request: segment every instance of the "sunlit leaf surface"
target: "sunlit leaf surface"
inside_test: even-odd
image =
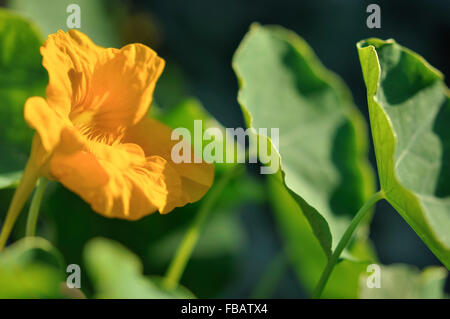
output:
[[[375,39],[358,42],[358,49],[367,92],[371,124],[381,187],[384,191],[387,199],[442,262],[450,269],[450,125],[450,103],[449,92],[443,80],[442,74],[427,63],[422,57],[399,45],[392,40],[384,41]]]
[[[0,298],[59,298],[64,297],[60,289],[61,285],[65,283],[65,265],[59,252],[53,247],[51,243],[42,238],[35,237],[23,239],[6,248],[0,255]]]
[[[294,33],[277,26],[265,27],[253,25],[235,53],[233,64],[240,84],[239,99],[248,127],[255,128],[279,128],[279,147],[275,150],[279,153],[285,182],[307,218],[325,253],[329,255],[348,225],[350,220],[373,190],[371,171],[368,167],[366,156],[367,136],[362,118],[355,108],[348,90],[339,78],[324,68],[307,44]]]
[[[142,273],[143,267],[141,262],[137,256],[120,244],[111,240],[100,238],[96,238],[87,243],[84,253],[87,268],[95,287],[95,298],[116,298],[120,299],[139,298],[149,298],[153,299],[168,298],[193,298],[194,296],[185,289],[179,289],[172,292],[164,291],[157,283],[146,277]]]

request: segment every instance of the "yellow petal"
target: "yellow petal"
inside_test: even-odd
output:
[[[24,111],[24,116],[29,126],[37,130],[44,148],[48,152],[52,151],[55,146],[59,143],[59,139],[62,128],[66,125],[70,125],[68,119],[62,117],[48,105],[46,100],[40,97],[32,97],[26,100]]]
[[[108,143],[120,136],[126,128],[138,122],[147,112],[151,102],[156,82],[163,70],[164,62],[152,49],[140,44],[125,45],[121,50],[113,49],[103,49],[100,54],[92,74],[89,78],[89,91],[82,103],[72,108],[70,117],[76,127],[85,132],[92,138]]]
[[[60,30],[56,33],[50,35],[41,48],[41,53],[43,57],[42,65],[47,69],[49,76],[49,82],[46,92],[46,96],[48,103],[55,111],[61,115],[67,116],[70,112],[72,105],[76,105],[81,102],[83,98],[87,93],[87,85],[88,81],[87,77],[91,74],[98,58],[98,55],[102,48],[96,45],[84,34],[76,30],[72,30],[65,32]]]
[[[49,106],[62,116],[69,117],[74,126],[90,138],[110,144],[118,140],[123,132],[127,127],[136,123],[145,115],[150,105],[156,82],[161,74],[164,67],[164,60],[157,56],[156,52],[141,44],[130,44],[121,49],[103,48],[96,45],[84,34],[73,29],[68,32],[59,31],[55,34],[50,35],[42,47],[43,63],[49,74],[49,82],[46,93]]]
[[[65,128],[62,132],[60,142],[54,152],[50,162],[51,175],[58,180],[65,186],[80,196],[91,205],[92,209],[105,216],[132,220],[136,220],[157,210],[162,213],[166,213],[179,206],[181,193],[181,182],[178,174],[162,157],[156,156],[144,157],[144,153],[137,144],[120,144],[112,146],[103,144],[90,142],[74,129]]]
[[[124,137],[124,142],[135,143],[141,146],[147,156],[157,155],[162,157],[172,165],[181,177],[182,189],[182,199],[180,206],[197,201],[208,191],[212,184],[214,179],[214,166],[205,162],[199,163],[193,163],[194,152],[192,151],[191,163],[174,163],[171,158],[172,147],[179,141],[172,141],[171,138],[172,129],[160,122],[154,119],[145,116],[138,124],[128,129]]]

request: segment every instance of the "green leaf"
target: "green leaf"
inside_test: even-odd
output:
[[[71,13],[67,13],[67,9],[70,4],[76,4],[80,7],[81,23],[80,31],[86,34],[97,44],[109,47],[116,47],[119,45],[117,24],[114,23],[118,13],[122,8],[116,1],[115,6],[108,6],[108,1],[99,1],[79,0],[75,1],[69,0],[61,0],[57,1],[51,0],[32,1],[24,0],[8,0],[8,7],[29,17],[42,29],[43,33],[46,37],[50,34],[54,33],[61,29],[65,31],[69,30],[67,24],[67,20]]]
[[[223,145],[221,161],[215,161],[214,163],[216,170],[220,172],[232,168],[237,162],[236,160],[231,163],[226,163],[226,154],[233,153],[236,159],[238,152],[245,155],[245,151],[240,144],[236,143],[233,136],[227,133],[226,129],[209,113],[197,99],[190,97],[185,99],[174,107],[165,112],[163,110],[159,110],[158,119],[172,128],[185,128],[189,130],[191,134],[191,143],[198,155],[203,155],[203,159],[209,161],[213,161],[204,154],[204,150],[207,145],[213,142],[213,139],[206,140],[202,140],[202,148],[200,149],[195,148],[194,138],[203,137],[206,130],[210,128],[218,129],[220,132],[220,136],[214,137],[214,140]],[[202,132],[195,132],[195,121],[199,120],[201,121]]]
[[[161,76],[158,80],[158,82],[155,88],[154,97],[154,103],[155,103],[164,107],[164,110],[170,110],[179,106],[180,103],[184,103],[185,100],[189,98],[187,81],[179,65],[178,65],[173,61],[169,61],[172,63],[167,63]],[[130,18],[131,19],[135,18],[132,15]]]
[[[317,238],[313,233],[310,225],[297,203],[280,181],[275,176],[268,178],[268,191],[274,211],[275,218],[280,230],[280,234],[284,241],[285,252],[293,264],[297,275],[303,288],[311,295],[327,263],[327,257],[322,248]],[[366,270],[369,261],[374,261],[375,259],[366,241],[364,234],[359,234],[359,237],[350,248],[352,255],[356,258],[367,261],[343,260],[336,265],[322,294],[322,298],[358,298],[359,284],[360,277]]]
[[[422,271],[411,266],[400,264],[385,266],[380,267],[380,288],[369,288],[367,282],[371,275],[362,276],[360,282],[360,298],[365,299],[439,299],[444,298],[444,288],[445,282],[448,272],[442,267],[429,267]]]
[[[88,242],[85,249],[84,254],[87,270],[94,285],[96,291],[95,298],[117,298],[121,299],[136,298],[153,298],[157,299],[164,298],[191,298],[195,297],[184,288],[180,288],[172,292],[165,291],[154,282],[142,274],[142,264],[138,257],[120,244],[111,240],[103,238],[96,238]]]
[[[39,50],[42,40],[36,28],[27,20],[9,11],[0,9],[0,154],[0,173],[10,172],[22,169],[28,157],[33,132],[25,122],[23,114],[24,103],[27,98],[34,95],[43,95],[48,78],[47,74],[41,64],[41,58]]]
[[[279,147],[275,149],[273,144],[271,149],[279,154],[284,175],[284,182],[309,222],[325,253],[329,256],[356,212],[374,191],[372,173],[367,160],[367,138],[364,122],[354,106],[348,90],[338,77],[323,67],[307,44],[294,33],[280,27],[253,25],[234,55],[233,66],[239,80],[240,88],[238,99],[249,128],[279,128]]]
[[[25,238],[7,247],[4,251],[0,253],[0,298],[58,298],[63,297],[60,289],[61,284],[64,280],[64,263],[61,255],[47,240],[37,237],[32,238]]]
[[[17,171],[15,172],[0,174],[0,189],[14,187],[16,187],[19,183],[23,173],[23,171]]]
[[[370,119],[381,187],[388,201],[409,224],[447,268],[450,268],[450,126],[450,102],[448,89],[444,83],[442,74],[427,63],[422,57],[390,40],[369,39],[358,43],[358,50],[367,91]]]

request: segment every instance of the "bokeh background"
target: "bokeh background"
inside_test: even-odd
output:
[[[98,44],[119,47],[130,42],[141,42],[155,49],[167,62],[167,67],[156,88],[155,103],[163,109],[169,109],[193,96],[219,121],[226,127],[244,126],[241,110],[236,100],[238,88],[236,78],[231,67],[233,53],[252,22],[281,25],[294,31],[304,38],[314,50],[325,66],[340,75],[351,89],[355,102],[368,122],[366,94],[355,45],[357,41],[368,37],[391,38],[422,55],[435,67],[445,73],[448,86],[450,46],[450,1],[442,0],[403,1],[317,0],[247,0],[212,1],[208,0],[111,1],[3,0],[0,5],[19,11],[35,22],[45,36],[60,29],[66,29],[66,6],[71,3],[77,3],[81,6],[82,30]],[[279,279],[262,292],[258,285],[272,260],[278,258],[282,243],[269,206],[263,198],[264,186],[258,174],[254,174],[248,185],[232,185],[207,227],[181,281],[199,297],[250,297],[255,296],[285,298],[305,297],[305,293],[289,265],[282,262],[271,270],[279,273]],[[135,223],[106,219],[92,212],[84,202],[57,184],[52,184],[46,196],[50,197],[43,206],[38,233],[56,243],[69,263],[82,263],[82,247],[91,237],[102,236],[120,241],[143,258],[145,274],[163,274],[188,222],[195,214],[196,204],[164,217],[153,215]],[[370,235],[382,264],[405,263],[422,267],[441,264],[409,226],[386,202],[379,202],[371,226]],[[381,6],[381,29],[366,28],[366,6],[375,2]],[[13,191],[4,189],[0,193],[0,209],[5,212]],[[12,238],[23,235],[25,220],[23,215]],[[370,159],[375,168],[374,149],[370,149]],[[245,198],[245,205],[235,205],[239,198]],[[257,170],[249,166],[250,173]],[[450,286],[447,279],[446,291]]]

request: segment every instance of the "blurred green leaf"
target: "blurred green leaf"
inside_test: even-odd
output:
[[[191,134],[191,144],[194,148],[194,136],[200,133],[202,138],[206,129],[213,128],[220,130],[220,134],[213,139],[222,145],[223,145],[222,155],[222,162],[216,162],[214,163],[216,170],[221,171],[232,168],[238,162],[226,163],[226,154],[233,152],[235,158],[237,158],[237,153],[245,154],[245,151],[242,146],[235,141],[234,137],[227,133],[225,128],[209,113],[197,99],[191,97],[185,99],[174,107],[164,112],[163,110],[158,116],[159,120],[160,120],[169,126],[175,129],[180,127],[188,129]],[[203,154],[204,148],[214,140],[211,139],[202,141],[202,149],[194,149],[199,154]],[[194,123],[200,119],[202,127],[202,132],[196,133]],[[209,161],[210,159],[204,156],[203,157],[204,159]]]
[[[367,281],[370,275],[362,276],[360,282],[360,298],[365,299],[439,299],[444,298],[444,285],[448,272],[442,267],[429,267],[422,271],[411,266],[400,264],[385,266],[380,267],[380,288],[369,288]]]
[[[76,4],[80,6],[81,22],[81,26],[80,31],[88,35],[96,44],[108,47],[116,47],[120,45],[117,34],[117,29],[114,23],[115,14],[123,8],[118,1],[99,1],[79,0],[75,1],[71,0],[43,0],[39,1],[17,0],[9,0],[7,5],[11,8],[27,16],[35,22],[42,30],[46,37],[50,34],[54,33],[61,29],[65,31],[70,30],[67,26],[67,19],[71,13],[67,13],[67,7],[71,4]]]
[[[96,292],[95,298],[117,298],[121,299],[136,298],[150,298],[154,299],[165,298],[193,298],[194,296],[185,289],[181,288],[172,293],[163,290],[155,283],[150,279],[142,275],[143,267],[141,262],[137,256],[119,243],[103,238],[96,238],[88,242],[85,249],[84,254],[87,270],[94,284]]]
[[[148,278],[162,291],[168,294],[169,298],[184,299],[195,299],[196,297],[191,291],[184,286],[180,285],[177,286],[174,290],[168,291],[164,287],[164,277],[162,276],[149,276]]]
[[[192,133],[194,133],[194,120],[200,120],[206,123],[206,127],[212,127],[221,126],[204,108],[201,103],[201,102],[194,98],[191,97],[184,99],[173,108],[171,108],[162,113],[159,119],[167,125],[173,128],[181,127],[185,127]]]
[[[155,89],[154,98],[157,104],[162,106],[164,109],[169,111],[173,108],[178,107],[180,103],[184,103],[189,97],[187,85],[186,80],[179,66],[172,61],[171,63],[167,63]]]
[[[420,56],[399,45],[392,40],[384,41],[377,39],[369,39],[358,43],[359,55],[367,90],[370,118],[381,187],[390,203],[410,225],[446,267],[450,269],[450,125],[450,101],[448,89],[445,85],[442,74],[431,66]]]
[[[27,98],[34,95],[43,95],[48,78],[47,74],[41,64],[41,58],[39,50],[42,41],[39,33],[29,21],[9,11],[0,9],[0,155],[0,173],[15,171],[23,168],[28,157],[33,132],[25,122],[23,114],[24,103]]]
[[[25,238],[7,247],[4,251],[0,253],[0,298],[59,298],[63,296],[60,290],[61,283],[65,280],[64,271],[64,263],[61,255],[47,240],[37,237],[32,238]]]
[[[22,177],[23,171],[19,171],[15,172],[0,174],[0,189],[13,187],[17,186],[20,181],[21,177]]]
[[[364,122],[354,106],[350,94],[345,86],[339,78],[324,68],[307,44],[294,33],[280,27],[253,25],[235,53],[233,64],[240,86],[239,99],[248,128],[279,128],[279,149],[271,149],[279,154],[284,175],[284,182],[309,222],[325,253],[329,256],[356,212],[373,192],[374,188],[372,173],[367,160],[367,137]]]

